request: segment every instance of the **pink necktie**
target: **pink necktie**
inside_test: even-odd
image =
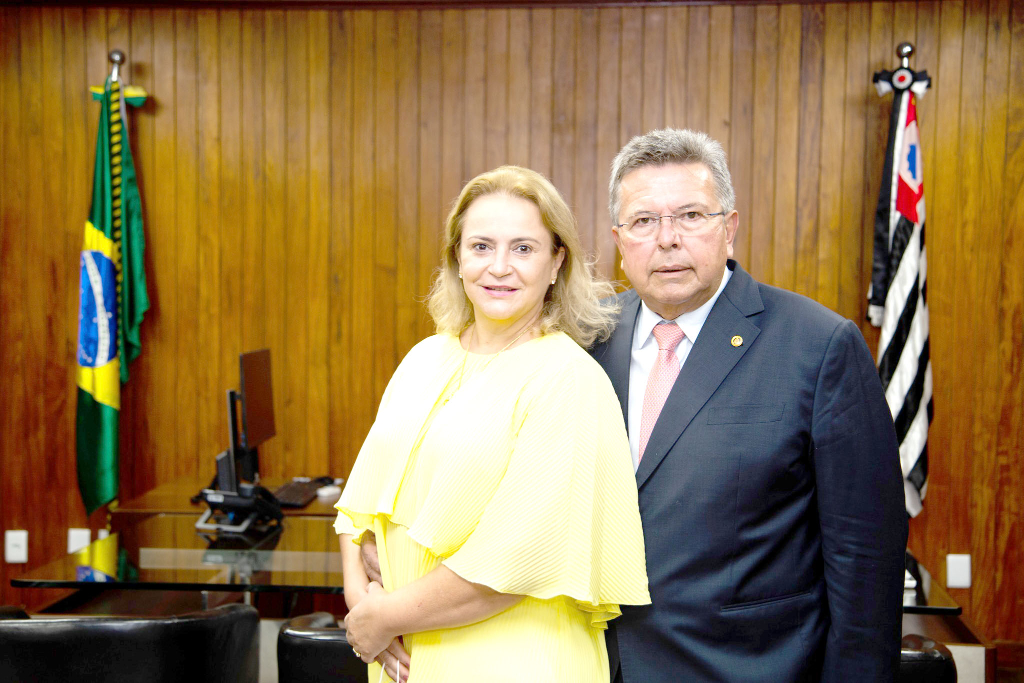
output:
[[[659,348],[657,360],[649,375],[643,406],[639,450],[639,458],[642,458],[655,423],[680,370],[679,362],[675,350],[685,335],[675,322],[657,324],[653,330]]]

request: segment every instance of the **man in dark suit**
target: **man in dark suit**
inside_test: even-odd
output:
[[[898,667],[907,518],[893,421],[870,353],[856,325],[803,296],[755,282],[732,258],[738,222],[730,176],[721,146],[703,133],[665,129],[632,139],[614,160],[610,189],[613,235],[633,289],[620,295],[621,319],[613,336],[592,351],[615,385],[626,418],[639,491],[652,605],[624,610],[609,626],[608,638],[613,677],[626,683],[684,681],[893,681]]]

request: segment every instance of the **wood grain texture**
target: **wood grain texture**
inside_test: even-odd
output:
[[[107,74],[109,49],[128,51],[127,79],[151,93],[146,106],[130,111],[130,134],[145,211],[150,310],[143,327],[143,352],[122,395],[122,499],[179,476],[212,473],[212,457],[226,445],[225,389],[237,387],[240,351],[271,348],[278,435],[261,450],[263,470],[270,476],[348,474],[392,371],[409,347],[432,330],[422,305],[438,261],[443,220],[460,187],[473,175],[502,163],[528,164],[548,176],[575,208],[585,243],[606,275],[621,276],[608,229],[606,186],[610,158],[631,135],[665,125],[702,127],[722,142],[730,158],[741,223],[734,254],[756,277],[809,295],[859,323],[873,349],[878,335],[865,321],[873,222],[892,97],[879,97],[870,82],[873,71],[894,68],[894,44],[909,39],[918,47],[911,66],[929,71],[933,87],[918,102],[928,217],[928,288],[936,415],[930,434],[930,477],[924,512],[911,522],[911,547],[941,582],[946,552],[974,555],[974,588],[955,592],[969,619],[991,638],[1024,640],[1022,549],[1024,285],[1024,74],[1024,6],[1012,0],[897,1],[650,6],[389,9],[89,6],[0,8],[0,356],[7,380],[0,396],[0,527],[30,529],[30,567],[62,553],[68,526],[103,526],[103,512],[87,520],[77,493],[73,444],[79,253],[90,192],[98,109],[86,92]],[[0,602],[37,602],[44,593],[11,590],[9,580],[24,568],[0,563]]]

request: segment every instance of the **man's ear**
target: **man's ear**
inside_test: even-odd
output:
[[[734,255],[734,241],[738,228],[738,212],[734,209],[726,218],[725,231],[726,229],[726,242],[727,256],[731,259]]]

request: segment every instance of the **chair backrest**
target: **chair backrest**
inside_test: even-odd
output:
[[[0,680],[27,683],[42,681],[85,680],[113,683],[144,680],[150,683],[257,683],[259,676],[259,616],[256,609],[248,605],[229,604],[206,611],[171,617],[51,617],[0,620]]]

